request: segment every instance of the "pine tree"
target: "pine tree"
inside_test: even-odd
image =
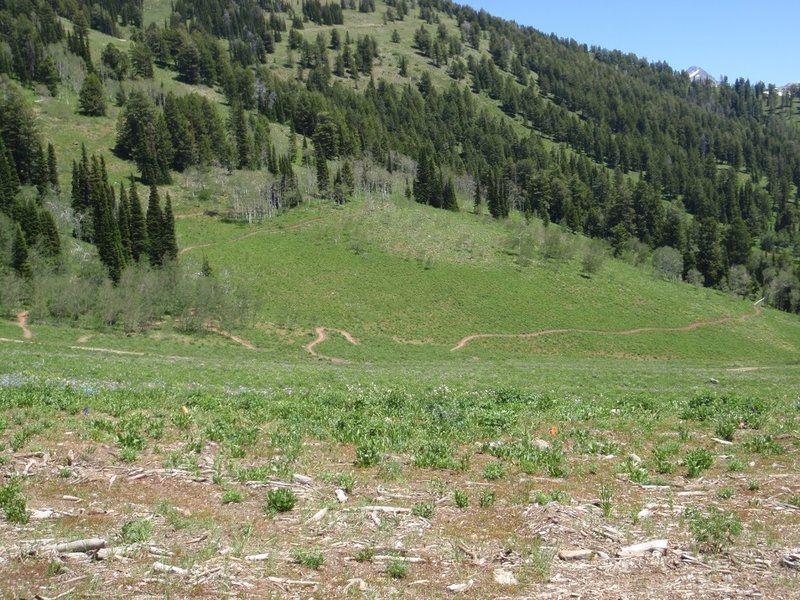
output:
[[[146,222],[142,209],[136,186],[131,179],[128,197],[128,201],[130,206],[130,227],[131,255],[134,261],[139,261],[149,250]]]
[[[475,178],[475,183],[473,201],[473,212],[476,214],[480,214],[482,202],[483,202],[481,184],[480,179],[477,175]]]
[[[230,126],[235,144],[237,156],[237,168],[242,169],[247,169],[251,167],[253,163],[253,157],[252,142],[250,133],[241,103],[237,103],[231,108]]]
[[[48,181],[52,189],[57,192],[60,192],[56,154],[52,143],[48,143],[47,150],[47,161]]]
[[[23,232],[21,226],[17,223],[11,251],[12,259],[12,266],[16,273],[23,277],[31,277],[31,267],[28,254],[28,246]]]
[[[162,220],[162,251],[166,260],[173,260],[177,259],[178,253],[175,230],[175,222],[170,195],[167,192]]]
[[[93,73],[89,73],[85,78],[79,94],[79,113],[88,116],[104,116],[106,113],[106,104],[105,91],[101,81],[97,74]]]
[[[55,220],[51,213],[46,210],[42,210],[39,218],[41,225],[42,247],[46,254],[51,257],[56,257],[60,255],[61,251],[60,237],[58,231]]]
[[[119,199],[117,207],[117,221],[120,237],[124,262],[128,263],[132,258],[131,227],[130,225],[131,217],[131,209],[127,193],[124,185],[120,182],[119,193]]]
[[[316,173],[318,190],[321,196],[325,196],[328,192],[330,183],[329,172],[326,158],[318,141],[315,146]]]
[[[441,208],[452,211],[457,212],[459,211],[459,209],[456,197],[453,181],[448,178],[443,187]]]
[[[13,212],[14,200],[19,188],[19,183],[11,154],[7,149],[3,141],[2,136],[0,136],[0,211],[10,216]]]
[[[346,195],[349,196],[353,194],[355,190],[355,181],[352,167],[349,161],[344,161],[340,172],[342,184]]]
[[[723,259],[722,249],[720,243],[717,221],[713,218],[709,217],[702,220],[699,227],[697,242],[697,268],[703,275],[707,286],[715,286],[719,284],[725,275],[725,267]]]
[[[163,263],[164,252],[163,237],[163,216],[160,205],[160,200],[157,188],[153,185],[150,190],[146,220],[146,224],[148,244],[148,255],[151,266],[161,266]]]

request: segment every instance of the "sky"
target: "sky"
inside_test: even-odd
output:
[[[800,62],[797,50],[800,33],[800,0],[772,0],[767,3],[737,0],[661,0],[657,2],[625,0],[512,0],[454,0],[484,10],[492,14],[564,38],[572,38],[580,43],[631,52],[652,62],[665,61],[679,71],[697,64],[718,79],[725,74],[732,83],[738,77],[780,85],[800,81]]]

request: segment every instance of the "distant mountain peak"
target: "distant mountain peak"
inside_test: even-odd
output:
[[[717,83],[717,80],[706,71],[702,68],[698,66],[690,66],[686,71],[691,81],[709,81],[715,84]]]

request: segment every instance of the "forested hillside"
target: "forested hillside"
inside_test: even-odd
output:
[[[172,197],[157,187],[169,185],[179,202],[184,197],[175,174],[204,170],[252,172],[261,189],[245,209],[221,202],[216,208],[230,219],[259,220],[313,199],[343,204],[352,197],[357,183],[356,162],[371,165],[376,173],[405,173],[405,194],[418,202],[447,210],[471,210],[505,220],[513,211],[607,241],[614,255],[650,256],[669,274],[746,297],[767,297],[768,304],[787,311],[800,312],[800,232],[799,226],[800,142],[796,98],[760,81],[691,82],[687,74],[664,64],[543,34],[451,2],[432,0],[344,0],[340,2],[257,0],[175,0],[167,20],[148,19],[141,1],[0,0],[0,209],[0,253],[7,276],[23,281],[35,271],[62,272],[75,267],[58,257],[62,249],[53,213],[61,213],[61,232],[93,245],[112,282],[144,262],[157,269],[177,258]],[[75,143],[55,148],[34,118],[33,97],[64,94],[75,93],[81,128],[113,121],[113,152],[95,154]],[[149,187],[149,209],[139,206],[140,185]],[[305,173],[314,173],[310,186],[297,180]],[[114,161],[116,174],[109,179],[106,161]],[[125,169],[136,176],[123,183]]]

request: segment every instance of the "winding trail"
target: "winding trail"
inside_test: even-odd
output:
[[[28,323],[29,311],[22,311],[16,314],[17,320],[17,325],[22,329],[22,335],[24,339],[30,339],[34,336],[31,331],[28,327]]]
[[[459,351],[475,340],[494,338],[506,338],[529,339],[559,334],[577,333],[582,334],[593,334],[611,336],[623,336],[654,332],[663,333],[680,333],[691,332],[706,327],[718,325],[735,321],[742,321],[763,314],[763,308],[754,305],[754,312],[741,315],[724,317],[717,319],[696,321],[682,327],[642,327],[623,330],[603,330],[572,328],[554,329],[546,329],[535,332],[518,334],[486,333],[471,334],[461,339],[455,347],[451,348],[451,352]]]
[[[210,322],[203,323],[207,330],[226,338],[250,350],[255,350],[258,348],[253,344],[245,339],[223,330]]]
[[[222,244],[232,244],[257,235],[272,233],[279,233],[283,231],[289,231],[298,229],[322,220],[320,216],[279,228],[273,227],[251,231],[227,241],[202,244],[185,247],[179,250],[179,255],[196,250]]]
[[[339,358],[331,357],[321,354],[316,351],[316,346],[324,342],[329,338],[328,331],[332,331],[339,334],[352,345],[359,345],[359,341],[348,332],[344,330],[334,329],[329,329],[322,327],[317,327],[315,330],[316,338],[303,347],[311,355],[317,358],[329,361],[334,364],[348,364],[349,361]]]

